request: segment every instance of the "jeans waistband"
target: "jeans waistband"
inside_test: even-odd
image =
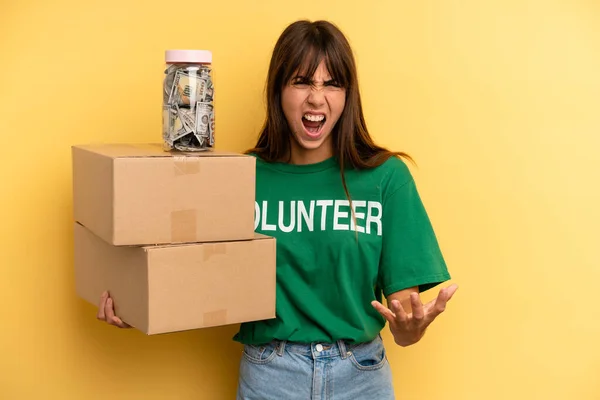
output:
[[[304,355],[311,355],[315,358],[334,357],[340,357],[344,360],[348,355],[348,346],[343,340],[339,340],[334,343],[322,343],[318,342],[310,343],[301,343],[275,340],[274,343],[277,354],[281,357],[286,349],[289,352]]]
[[[366,343],[352,344],[343,340],[339,340],[332,343],[324,342],[303,343],[293,342],[282,340],[275,340],[271,343],[275,346],[275,350],[279,356],[283,355],[285,350],[291,353],[306,355],[311,355],[315,358],[336,357],[340,357],[344,359],[351,355],[352,349]],[[381,340],[380,336],[373,340]]]

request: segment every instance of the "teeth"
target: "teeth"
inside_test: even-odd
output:
[[[325,116],[323,115],[317,115],[305,114],[303,117],[306,119],[310,121],[317,122],[323,121],[325,118]]]

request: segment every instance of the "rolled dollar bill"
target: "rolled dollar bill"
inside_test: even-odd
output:
[[[186,72],[182,70],[178,70],[176,73],[174,78],[170,95],[168,102],[171,104],[185,105],[189,106],[195,104],[196,102],[204,100],[207,83],[207,80],[200,77],[193,71]]]
[[[179,118],[186,127],[188,132],[192,132],[195,133],[196,126],[195,115],[195,111],[190,109],[184,108],[179,108],[178,106],[178,116]]]
[[[209,134],[208,146],[213,147],[214,147],[214,140],[215,124],[214,111],[214,107],[211,111],[210,115]]]
[[[204,142],[204,138],[200,137],[200,141],[197,135],[193,134],[188,134],[180,139],[174,143],[174,147],[176,150],[190,152],[194,152],[205,151],[209,149],[206,147]]]
[[[200,76],[204,79],[209,80],[210,76],[210,71],[208,68],[204,67],[203,66],[200,70]]]
[[[164,104],[163,106],[162,123],[163,127],[162,131],[163,141],[166,144],[168,149],[171,149],[173,146],[173,141],[171,138],[171,108],[168,104]]]
[[[182,120],[182,116],[185,113],[182,113],[177,105],[170,108],[170,139],[172,143],[184,136],[190,133],[194,133],[194,129],[185,123],[184,124],[185,116]]]
[[[173,64],[168,66],[168,68],[164,71],[165,77],[163,87],[163,103],[169,103],[169,99],[173,88],[173,84],[178,67],[178,66]]]
[[[214,87],[212,81],[212,79],[208,78],[204,97],[203,102],[212,102],[214,99]]]
[[[196,127],[195,132],[197,136],[201,136],[208,140],[209,137],[209,131],[210,121],[211,115],[213,111],[213,105],[209,103],[197,102],[196,105]]]

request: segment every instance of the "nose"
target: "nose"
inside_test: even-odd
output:
[[[313,107],[315,108],[319,108],[320,106],[324,105],[326,101],[324,91],[320,88],[318,88],[312,87],[308,95],[307,99],[307,103]]]

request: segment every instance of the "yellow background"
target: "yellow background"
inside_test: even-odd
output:
[[[0,131],[2,135],[1,265],[0,398],[7,399],[234,399],[241,347],[230,340],[237,326],[151,337],[106,326],[95,320],[95,308],[75,297],[72,260],[71,144],[93,142],[147,142],[160,140],[161,92],[164,50],[168,48],[205,48],[214,51],[218,148],[241,151],[252,145],[264,117],[263,88],[271,49],[284,26],[297,18],[333,19],[347,34],[355,50],[370,131],[379,143],[412,154],[420,166],[413,170],[459,290],[448,309],[418,345],[405,349],[392,346],[387,329],[385,333],[398,399],[600,399],[600,317],[597,285],[600,278],[600,167],[600,3],[594,0],[314,1],[293,2],[269,1],[150,2],[127,0],[97,2],[4,0],[0,8]]]

